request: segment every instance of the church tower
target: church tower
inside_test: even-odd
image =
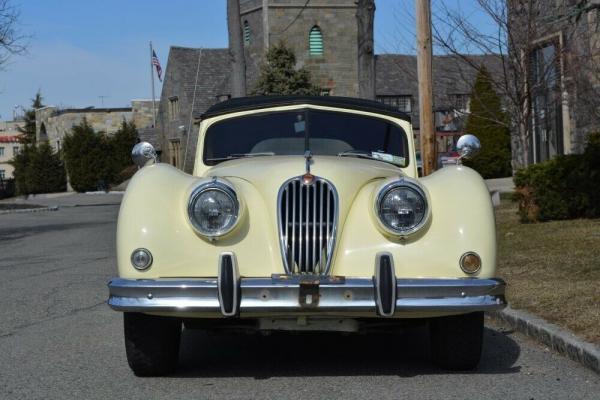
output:
[[[358,31],[356,14],[357,8],[356,0],[240,0],[240,14],[246,58],[248,92],[252,91],[256,81],[267,50],[271,46],[282,41],[295,52],[298,67],[305,67],[310,71],[314,83],[322,88],[322,94],[358,97]]]

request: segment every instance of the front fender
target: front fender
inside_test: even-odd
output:
[[[227,178],[233,185],[247,207],[253,213],[245,212],[236,230],[212,243],[199,235],[192,229],[187,216],[187,205],[191,191],[203,178],[186,174],[167,164],[157,164],[142,169],[134,175],[125,194],[120,208],[117,231],[117,256],[119,276],[131,279],[153,279],[163,277],[217,277],[219,255],[223,252],[232,251],[236,254],[240,273],[244,276],[265,276],[265,271],[276,273],[284,273],[281,259],[277,236],[276,222],[273,216],[268,214],[269,207],[253,185],[243,179]],[[138,248],[146,248],[153,254],[153,264],[147,271],[139,271],[132,267],[130,260],[131,253]]]
[[[495,276],[496,262],[496,241],[495,220],[493,208],[488,190],[481,176],[472,169],[462,166],[454,166],[445,168],[418,180],[428,191],[431,210],[430,223],[412,238],[405,240],[391,238],[383,234],[378,228],[373,213],[367,211],[373,208],[373,193],[381,182],[373,182],[365,186],[358,195],[346,219],[345,226],[340,238],[332,270],[334,274],[345,276],[364,276],[372,273],[376,254],[383,251],[391,253],[394,259],[397,278],[456,278],[469,276],[460,269],[459,262],[461,255],[468,251],[475,251],[482,259],[482,268],[475,276],[482,278],[490,278]]]

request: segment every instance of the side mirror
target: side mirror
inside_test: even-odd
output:
[[[157,154],[154,148],[150,143],[146,142],[140,142],[135,145],[132,150],[132,160],[139,168],[156,163],[157,161]]]
[[[476,156],[480,152],[481,148],[481,144],[479,140],[476,136],[470,134],[466,134],[461,136],[457,142],[457,150],[460,156],[458,160],[459,161],[463,159],[470,159]]]

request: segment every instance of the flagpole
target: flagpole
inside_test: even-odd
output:
[[[150,40],[149,44],[150,48],[150,68],[151,76],[152,96],[152,100],[153,122],[153,126],[155,129],[156,125],[156,114],[155,95],[154,74],[153,68],[154,68],[152,60],[153,56],[153,50],[152,43]]]

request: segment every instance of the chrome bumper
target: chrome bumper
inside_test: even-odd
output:
[[[376,279],[370,278],[329,278],[319,282],[311,281],[308,285],[299,278],[284,278],[275,276],[271,278],[243,278],[239,280],[239,297],[236,316],[245,317],[304,315],[324,315],[358,317],[378,316]],[[110,295],[108,301],[109,306],[117,311],[134,312],[192,314],[202,317],[223,317],[217,278],[136,280],[114,278],[108,284]],[[505,283],[500,279],[467,279],[397,279],[393,317],[408,316],[412,313],[460,313],[503,309],[505,305]]]

